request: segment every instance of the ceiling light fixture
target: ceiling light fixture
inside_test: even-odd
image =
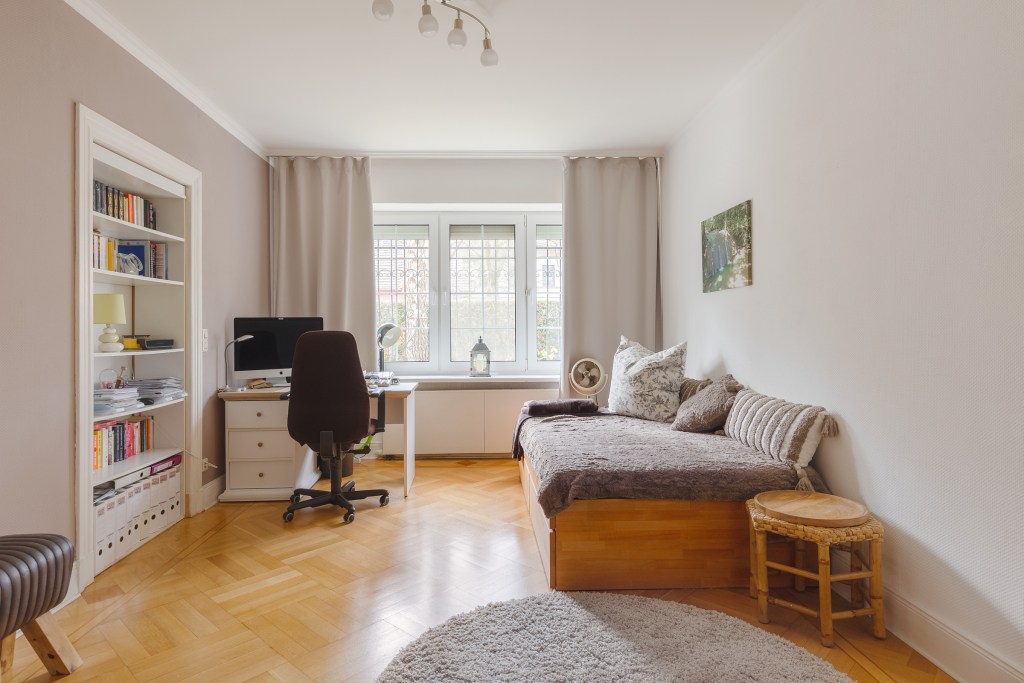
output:
[[[484,31],[483,50],[479,60],[484,67],[498,65],[498,53],[493,49],[488,28],[478,17],[446,0],[441,0],[441,6],[457,12],[454,27],[447,36],[448,46],[455,50],[461,50],[468,44],[468,38],[464,29],[462,15],[467,15],[480,24]],[[432,14],[429,0],[425,0],[422,9],[422,15],[418,23],[419,32],[427,38],[436,35],[439,29],[438,21]],[[392,0],[374,0],[372,7],[373,14],[379,21],[387,21],[392,17],[394,10]]]
[[[394,6],[391,0],[374,0],[372,7],[373,15],[379,20],[383,22],[389,21],[394,12]]]

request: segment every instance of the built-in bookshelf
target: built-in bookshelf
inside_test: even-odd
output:
[[[78,250],[77,429],[77,534],[79,589],[89,584],[96,574],[93,493],[138,478],[160,462],[182,455],[181,504],[185,517],[198,513],[202,475],[201,434],[201,347],[201,173],[85,107],[78,104],[77,215]],[[170,378],[180,379],[186,396],[105,412],[93,412],[93,393],[119,374],[139,380]],[[99,350],[99,337],[105,325],[93,324],[93,303],[95,294],[122,294],[126,323],[115,325],[117,335],[149,335],[149,339],[174,340],[169,348],[150,349],[128,348],[108,354]],[[102,449],[104,424],[131,424],[138,415],[152,417],[155,428],[127,449],[121,429],[116,456]],[[118,251],[135,259],[117,258]],[[97,255],[102,244],[104,260]]]

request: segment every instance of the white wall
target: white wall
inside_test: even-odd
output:
[[[935,662],[964,681],[1024,680],[1024,389],[1024,238],[1024,4],[1016,0],[821,0],[810,4],[775,42],[669,147],[664,174],[665,237],[664,322],[665,346],[689,339],[689,376],[717,376],[728,371],[760,392],[828,407],[841,422],[842,436],[825,442],[814,463],[835,493],[865,502],[886,523],[885,572],[890,626]],[[702,294],[700,221],[747,199],[753,199],[754,285],[745,289]]]
[[[374,158],[371,165],[373,202],[378,203],[562,203],[562,168],[560,159],[420,159]]]

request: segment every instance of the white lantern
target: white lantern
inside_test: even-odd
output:
[[[490,377],[490,348],[483,342],[482,335],[471,351],[470,366],[470,377]]]

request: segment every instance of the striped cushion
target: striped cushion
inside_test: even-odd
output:
[[[790,460],[802,467],[807,466],[813,457],[822,436],[834,436],[838,431],[835,421],[823,407],[789,403],[747,389],[739,392],[727,419],[724,429],[726,435],[775,459],[783,461]]]
[[[698,380],[684,377],[680,392],[680,403],[685,402],[697,393],[711,385],[712,381],[711,379]]]

